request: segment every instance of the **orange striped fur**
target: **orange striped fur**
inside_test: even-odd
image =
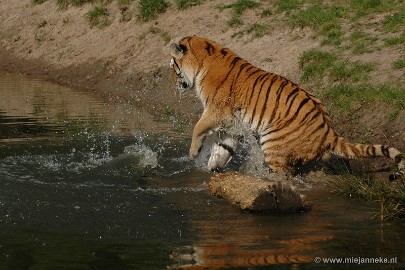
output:
[[[190,155],[195,158],[201,149],[203,140],[208,133],[221,129],[225,129],[236,119],[243,122],[260,137],[260,144],[265,156],[265,161],[274,172],[293,172],[298,165],[305,164],[311,161],[328,158],[333,154],[345,157],[370,157],[383,156],[393,159],[398,165],[398,174],[404,174],[405,162],[400,152],[395,148],[383,145],[351,144],[338,135],[331,127],[331,121],[326,108],[321,101],[298,85],[279,75],[265,71],[252,65],[238,56],[232,51],[211,40],[194,36],[181,39],[179,43],[171,45],[172,55],[171,65],[177,75],[177,87],[180,92],[194,88],[204,107],[204,112],[194,128],[190,150]],[[234,149],[234,143],[226,144],[222,143],[222,147],[230,154]]]

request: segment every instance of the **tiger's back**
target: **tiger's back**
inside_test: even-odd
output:
[[[196,156],[207,133],[226,127],[231,124],[233,119],[237,118],[259,135],[261,147],[264,153],[266,162],[273,171],[294,171],[298,164],[305,164],[311,161],[329,157],[332,153],[347,157],[362,157],[385,156],[393,159],[398,163],[399,171],[403,174],[405,163],[399,151],[392,147],[381,145],[350,144],[338,135],[331,127],[331,122],[325,106],[314,96],[296,84],[279,75],[262,70],[242,59],[229,49],[225,48],[214,42],[203,38],[193,37],[183,38],[178,44],[172,44],[173,65],[178,66],[178,81],[184,80],[187,89],[194,87],[204,107],[204,112],[194,129],[190,155]]]

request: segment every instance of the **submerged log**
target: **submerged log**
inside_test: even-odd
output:
[[[290,212],[300,212],[310,210],[310,206],[304,202],[303,196],[299,194],[291,184],[285,181],[272,181],[261,179],[256,177],[250,176],[235,172],[218,174],[212,177],[209,184],[210,191],[215,195],[222,197],[226,199],[243,210],[252,211]]]

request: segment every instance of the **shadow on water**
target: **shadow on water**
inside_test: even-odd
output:
[[[248,269],[275,266],[279,269],[330,269],[333,264],[315,263],[314,258],[355,257],[397,257],[397,264],[372,264],[372,269],[388,269],[405,267],[403,263],[405,247],[402,224],[388,223],[382,225],[371,217],[374,205],[340,198],[328,192],[323,184],[325,175],[312,174],[311,179],[299,178],[294,181],[305,182],[307,196],[313,207],[313,211],[305,214],[286,215],[242,213],[226,202],[209,194],[207,190],[207,182],[211,176],[186,156],[189,138],[175,131],[171,123],[159,121],[147,113],[125,104],[113,105],[95,95],[15,75],[0,74],[0,200],[0,269]],[[370,269],[370,264],[348,264],[347,268]]]

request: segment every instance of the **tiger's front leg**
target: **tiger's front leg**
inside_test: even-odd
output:
[[[208,110],[205,110],[203,114],[195,126],[193,132],[192,140],[189,152],[190,156],[193,158],[197,157],[202,147],[203,141],[207,135],[211,132],[216,130],[220,128],[220,121],[218,121],[213,113]]]

